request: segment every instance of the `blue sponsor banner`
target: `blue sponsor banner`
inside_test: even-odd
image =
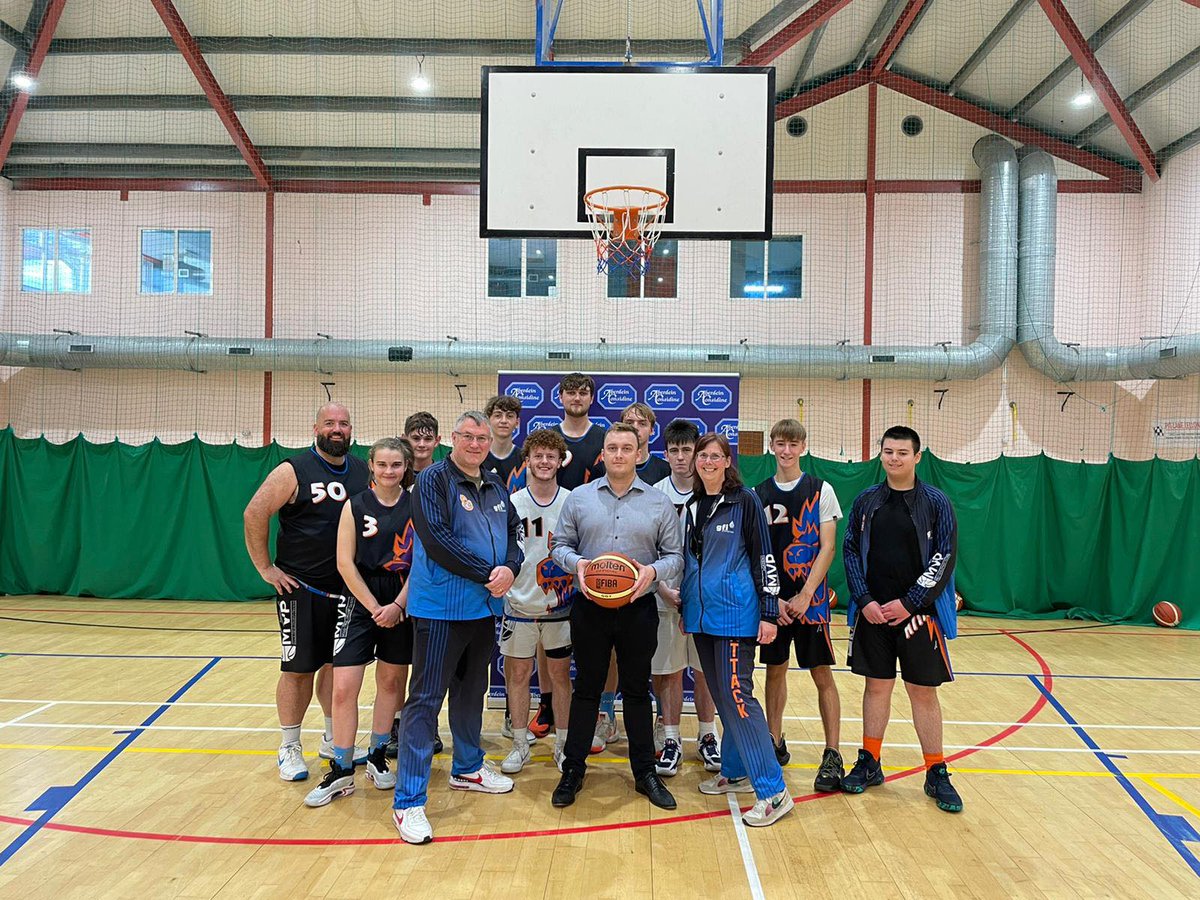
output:
[[[621,411],[633,402],[644,402],[656,413],[657,421],[651,440],[651,450],[661,456],[666,454],[662,434],[667,424],[675,418],[683,418],[696,424],[702,434],[715,430],[725,435],[736,448],[738,428],[739,376],[734,374],[673,375],[669,374],[604,374],[590,373],[597,384],[590,416],[595,423],[606,426],[619,420]],[[558,386],[563,373],[500,372],[498,378],[498,391],[519,398],[522,403],[521,425],[514,437],[519,439],[531,431],[559,423],[563,415]]]

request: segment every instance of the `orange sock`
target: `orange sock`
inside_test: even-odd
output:
[[[937,753],[935,754],[923,754],[926,769],[929,769],[939,764],[944,762],[944,753]]]
[[[863,740],[863,749],[870,753],[878,763],[881,757],[882,737],[869,737],[864,735]]]

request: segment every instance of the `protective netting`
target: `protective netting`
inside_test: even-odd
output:
[[[257,4],[222,0],[176,0],[175,5],[274,182],[268,200],[150,0],[67,2],[3,171],[0,333],[0,420],[21,436],[167,442],[305,443],[316,407],[330,395],[350,405],[359,442],[396,432],[409,412],[427,408],[440,419],[444,438],[459,411],[481,407],[517,354],[471,349],[477,343],[553,351],[564,343],[604,346],[602,371],[622,372],[637,346],[724,347],[731,357],[712,371],[738,372],[739,348],[790,346],[959,348],[976,341],[982,323],[980,171],[971,149],[1000,118],[1031,130],[1006,136],[1015,148],[1036,139],[1058,155],[1051,322],[1027,322],[1026,343],[1055,340],[1064,354],[1184,351],[1200,328],[1199,153],[1185,139],[1200,123],[1200,69],[1186,68],[1129,106],[1163,172],[1157,182],[1143,176],[1122,128],[1114,127],[1039,4],[1029,4],[975,66],[968,64],[1012,9],[1010,0],[927,4],[872,85],[867,74],[911,3],[853,0],[765,64],[776,66],[774,241],[769,243],[662,239],[646,273],[637,279],[598,275],[592,240],[480,239],[478,181],[480,66],[532,64],[537,11],[532,0]],[[1131,370],[1061,382],[1062,358],[1035,369],[1020,342],[978,378],[888,378],[886,360],[870,382],[794,361],[743,373],[738,414],[743,441],[785,415],[802,418],[816,456],[855,461],[892,423],[913,425],[943,461],[978,461],[1043,452],[1061,459],[1192,457],[1200,447],[1200,378],[1187,372]],[[629,33],[634,58],[694,61],[708,53],[695,0],[563,1],[554,58],[621,60]],[[1183,3],[1069,2],[1065,5],[1086,37],[1109,27],[1096,53],[1118,93],[1128,100],[1200,45],[1200,10]],[[332,355],[305,370],[227,353],[219,364],[163,347],[160,368],[120,366],[67,348],[104,335],[193,340],[389,341],[399,350],[394,365],[370,370]],[[730,0],[723,8],[727,66],[761,49],[817,4]],[[30,0],[4,0],[0,20],[36,34]],[[401,348],[443,343],[444,366],[406,365]],[[58,355],[31,366],[22,339],[57,334]],[[11,75],[23,66],[21,54],[4,42],[0,63]],[[1065,61],[1066,74],[1048,89],[1034,90]],[[539,369],[574,368],[549,358]]]

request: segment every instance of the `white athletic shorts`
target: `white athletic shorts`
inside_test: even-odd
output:
[[[652,675],[667,675],[682,671],[685,667],[690,667],[697,673],[702,672],[700,662],[692,636],[681,633],[679,626],[681,617],[679,611],[672,608],[665,608],[660,606],[658,611],[659,617],[657,649],[652,660]]]
[[[505,616],[502,622],[499,646],[502,656],[520,658],[534,658],[539,641],[546,650],[555,650],[571,646],[570,623],[567,619],[540,621],[515,620]]]

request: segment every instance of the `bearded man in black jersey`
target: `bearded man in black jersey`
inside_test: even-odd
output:
[[[286,781],[303,781],[308,776],[300,739],[301,725],[313,693],[314,676],[318,671],[317,694],[326,718],[320,756],[333,759],[332,722],[332,683],[327,670],[332,661],[339,604],[347,602],[336,560],[338,524],[346,499],[368,489],[369,471],[365,461],[349,454],[352,430],[349,411],[342,403],[330,402],[319,408],[313,428],[315,445],[277,465],[256,492],[243,512],[247,551],[259,574],[276,590],[281,639],[281,673],[275,696],[283,738],[278,753],[279,778]],[[270,559],[268,539],[270,518],[278,512],[280,524],[274,562]]]

